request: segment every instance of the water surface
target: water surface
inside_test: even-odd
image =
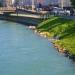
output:
[[[6,21],[2,21],[1,19],[0,24],[0,75],[75,75],[75,66],[69,59],[65,57],[61,54],[59,54],[48,40],[35,34],[34,33],[33,31],[29,29],[24,25],[23,25],[16,23]]]

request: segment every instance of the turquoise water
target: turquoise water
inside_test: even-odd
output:
[[[2,21],[1,19],[0,24],[0,75],[75,75],[75,66],[69,59],[65,57],[61,54],[59,54],[48,40],[44,38],[39,36],[25,26],[20,24],[15,23],[6,21]]]

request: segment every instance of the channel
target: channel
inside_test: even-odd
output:
[[[6,21],[0,20],[0,75],[75,75],[75,64],[72,63],[72,61],[65,57],[61,54],[56,51],[56,49],[55,49],[50,41],[48,41],[48,39],[42,37],[34,33],[34,31],[30,29],[26,26],[22,24]]]

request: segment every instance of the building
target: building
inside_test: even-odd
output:
[[[12,0],[3,0],[3,6],[6,7],[12,6]]]
[[[66,7],[71,7],[71,3],[70,0],[60,0],[58,1],[59,7],[63,7],[61,8]]]
[[[71,5],[71,4],[70,0],[18,0],[19,2],[20,7],[21,6],[24,5],[29,6],[27,5],[33,5],[32,8],[33,7],[34,8],[36,6],[33,6],[36,5],[40,2],[42,5],[47,5],[51,4],[54,5],[58,5],[60,7],[70,7]],[[9,3],[6,4],[11,5],[12,1],[17,1],[15,0],[5,0]]]

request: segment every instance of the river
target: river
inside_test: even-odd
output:
[[[0,20],[0,75],[75,75],[75,64],[72,63],[71,60],[70,60],[62,55],[63,54],[58,53],[51,43],[46,39],[42,37],[39,36],[33,32],[34,31],[29,29],[24,25],[20,24],[11,22],[5,21]]]

